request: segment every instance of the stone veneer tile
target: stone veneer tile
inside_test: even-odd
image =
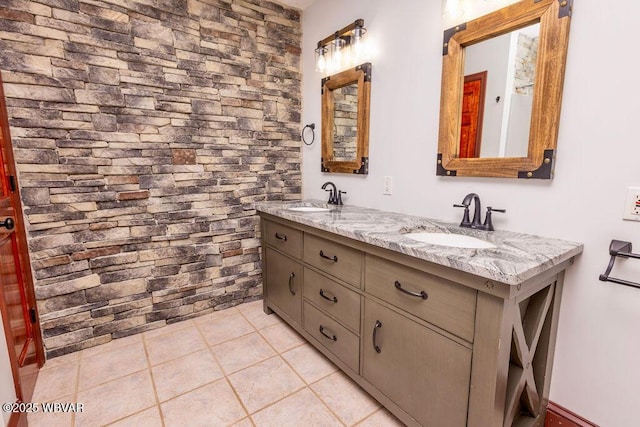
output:
[[[299,200],[301,192],[301,144],[299,138],[301,98],[301,12],[266,0],[257,6],[229,8],[226,2],[162,1],[149,8],[149,0],[101,2],[100,6],[78,1],[56,1],[54,14],[37,0],[26,0],[6,3],[0,23],[5,92],[31,252],[47,355],[54,357],[153,328],[162,322],[173,323],[256,298],[261,295],[259,221],[252,204],[260,200]],[[23,11],[46,9],[40,17]],[[84,314],[82,325],[73,315]],[[206,22],[216,22],[214,31]]]

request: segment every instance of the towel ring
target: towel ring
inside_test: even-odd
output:
[[[314,143],[315,137],[315,123],[313,123],[305,125],[301,133],[301,138],[304,144],[307,145],[311,145]],[[308,128],[312,129],[311,130],[312,136],[311,142],[307,142],[305,138],[305,130]]]

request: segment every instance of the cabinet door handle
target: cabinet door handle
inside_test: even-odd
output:
[[[295,296],[295,291],[292,286],[293,277],[294,279],[295,277],[295,273],[293,272],[292,271],[289,277],[288,284],[290,293]]]
[[[337,338],[334,333],[330,335],[326,333],[325,332],[325,328],[321,325],[320,324],[319,330],[322,335],[331,340],[335,342],[336,340],[337,342]]]
[[[425,301],[428,297],[428,294],[424,291],[420,291],[419,293],[407,290],[403,288],[401,283],[400,282],[396,280],[395,283],[395,288],[400,291],[408,295],[421,298]]]
[[[338,262],[338,257],[334,255],[333,257],[325,255],[321,249],[319,253],[320,257],[321,257],[325,259],[330,260],[334,262]]]
[[[287,237],[286,235],[282,235],[277,232],[275,234],[275,238],[283,241],[287,241]]]
[[[376,321],[374,325],[372,337],[372,342],[374,350],[378,353],[381,353],[381,347],[377,345],[377,330],[381,328],[383,326],[381,321],[377,320]]]
[[[320,296],[329,301],[331,301],[335,303],[339,302],[338,301],[336,296],[334,296],[331,298],[325,295],[323,288],[322,290],[321,288],[319,292]]]

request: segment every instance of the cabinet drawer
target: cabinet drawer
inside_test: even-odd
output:
[[[363,261],[364,256],[362,252],[334,242],[308,234],[304,234],[304,261],[309,264],[350,284],[360,287]]]
[[[264,230],[266,243],[298,259],[300,259],[302,255],[302,231],[277,223],[264,220]]]
[[[305,280],[304,287],[304,297],[315,304],[331,316],[337,319],[353,330],[358,332],[360,328],[360,295],[357,293],[312,270],[305,268],[304,273]]]
[[[359,373],[359,338],[337,322],[326,315],[306,301],[304,303],[304,329],[325,347],[329,351],[341,360],[353,370]]]
[[[366,292],[468,341],[473,342],[476,299],[477,291],[408,267],[373,256],[367,255],[365,273],[365,288]],[[421,292],[425,293],[426,299],[421,296]],[[415,294],[410,296],[407,292]]]
[[[467,408],[469,392],[472,351],[457,343],[365,297],[364,308],[363,355],[362,376],[424,426],[453,427],[462,427],[467,425]]]
[[[266,265],[265,286],[268,305],[274,305],[286,314],[294,322],[301,325],[302,312],[303,278],[303,268],[301,264],[270,248],[266,248]]]

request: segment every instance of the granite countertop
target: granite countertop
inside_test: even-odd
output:
[[[306,200],[287,202],[259,202],[254,205],[257,211],[357,240],[369,244],[380,247],[510,285],[516,285],[541,273],[569,259],[582,252],[583,244],[579,243],[502,230],[490,232],[460,227],[456,224],[420,217],[348,205],[342,206],[328,205],[320,200]],[[417,231],[462,234],[475,237],[493,243],[496,248],[482,249],[462,248],[428,244],[405,237],[404,233]],[[326,212],[299,212],[288,210],[289,207],[309,206],[331,208]]]

